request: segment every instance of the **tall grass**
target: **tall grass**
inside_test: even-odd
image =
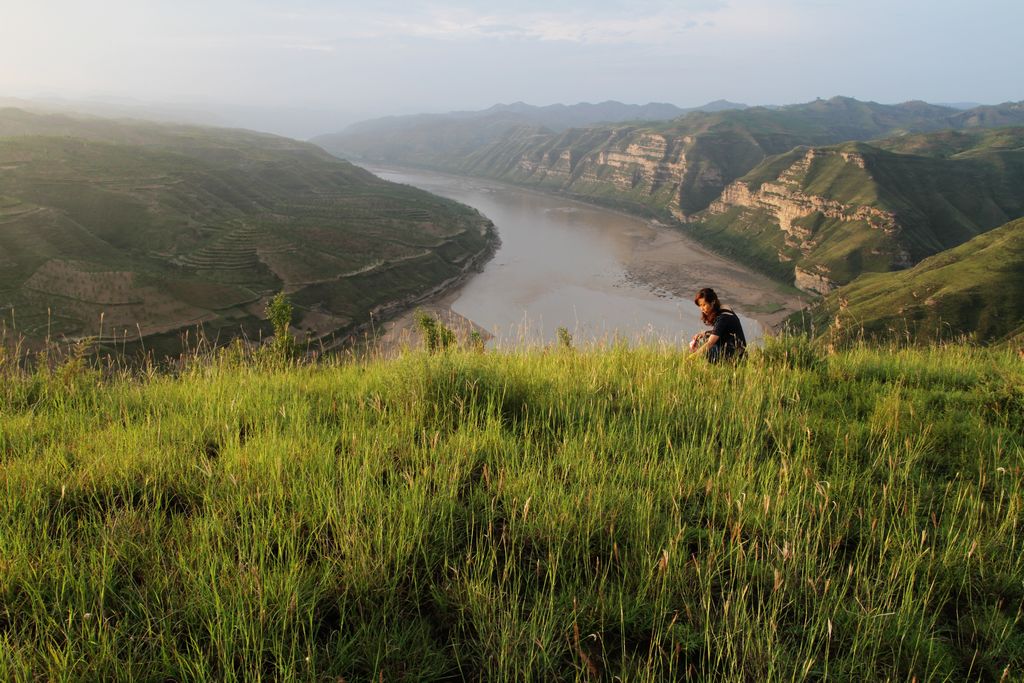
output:
[[[1002,680],[1024,676],[1024,367],[1010,352],[963,347],[852,349],[827,356],[796,340],[771,341],[738,366],[714,367],[653,346],[403,354],[399,359],[291,364],[230,354],[195,360],[175,373],[100,373],[86,365],[29,371],[5,364],[0,392],[0,679],[5,680],[733,680]]]

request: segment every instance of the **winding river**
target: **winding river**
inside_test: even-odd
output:
[[[493,259],[477,274],[470,277],[448,300],[452,310],[492,333],[498,346],[555,341],[559,327],[565,327],[579,343],[624,339],[631,342],[645,340],[684,345],[696,331],[704,329],[691,293],[670,276],[652,277],[649,266],[664,249],[685,250],[694,281],[718,288],[729,282],[735,283],[748,275],[732,263],[728,268],[714,267],[715,257],[694,246],[689,251],[677,231],[650,221],[563,198],[493,181],[422,171],[373,167],[369,170],[387,180],[408,184],[474,207],[494,222],[502,242]],[[739,305],[735,306],[750,342],[762,337],[763,326]]]

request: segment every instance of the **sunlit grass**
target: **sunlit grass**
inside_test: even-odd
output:
[[[1024,547],[1024,368],[1012,352],[958,346],[913,349],[860,347],[827,356],[800,339],[770,340],[739,366],[712,367],[656,345],[484,352],[407,353],[396,359],[285,365],[231,354],[198,359],[173,372],[98,373],[82,363],[33,372],[0,362],[0,680],[610,680],[712,679],[717,680],[1016,680],[1024,671]]]

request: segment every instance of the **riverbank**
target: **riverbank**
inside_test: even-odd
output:
[[[338,340],[321,347],[328,351],[354,345],[368,350],[375,355],[394,356],[399,350],[416,345],[417,340],[414,334],[416,316],[420,312],[426,312],[442,321],[450,328],[468,337],[472,329],[478,331],[485,340],[491,338],[487,331],[451,311],[450,307],[469,278],[480,271],[487,262],[493,258],[501,245],[501,241],[492,222],[485,217],[483,227],[488,237],[487,246],[468,260],[458,275],[440,283],[428,291],[416,296],[379,305],[372,310],[368,321],[359,325]]]
[[[810,298],[799,291],[781,284],[766,276],[716,254],[675,228],[651,221],[657,232],[656,239],[638,241],[634,255],[628,265],[629,274],[637,281],[683,299],[691,299],[701,287],[712,287],[726,305],[762,324],[766,331],[778,332],[784,320],[810,303]]]
[[[465,284],[464,280],[445,291],[383,322],[378,330],[372,342],[373,352],[384,357],[393,357],[399,353],[409,349],[419,347],[423,343],[416,320],[419,313],[425,313],[440,321],[455,333],[460,342],[465,342],[475,331],[485,343],[493,339],[493,335],[486,329],[452,310],[452,305],[459,296],[461,289]]]

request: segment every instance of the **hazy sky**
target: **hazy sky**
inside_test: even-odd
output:
[[[933,102],[996,102],[1024,99],[1024,53],[1020,48],[1024,13],[1023,0],[764,0],[509,0],[491,3],[450,0],[430,2],[293,0],[0,0],[0,96],[118,97],[180,105],[221,115],[226,120],[302,137],[338,129],[353,120],[386,114],[484,108],[498,102],[524,101],[537,105],[613,99],[631,103],[659,101],[690,107],[721,98],[752,104],[797,102],[840,94],[883,102],[922,99]]]

